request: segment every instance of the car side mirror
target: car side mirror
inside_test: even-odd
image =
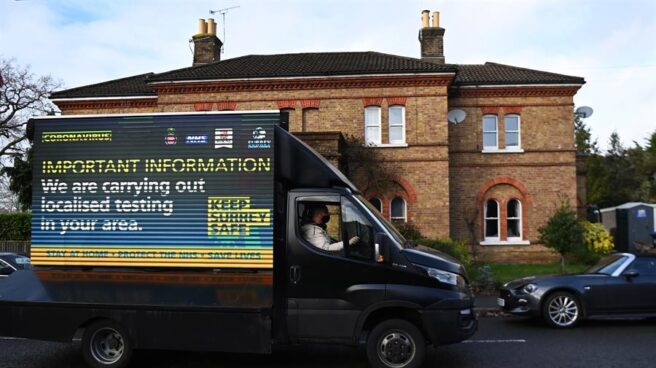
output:
[[[381,233],[376,233],[374,240],[375,244],[374,245],[374,249],[375,261],[378,263],[386,263],[389,259],[389,238],[387,234]]]
[[[13,273],[13,269],[12,269],[9,267],[3,267],[5,268],[0,268],[0,275],[5,276],[7,276]]]
[[[623,276],[628,280],[630,280],[636,277],[640,274],[637,270],[632,269],[623,273]]]

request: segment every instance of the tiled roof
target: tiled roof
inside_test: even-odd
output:
[[[63,98],[106,97],[132,96],[156,96],[155,91],[146,83],[146,79],[155,73],[146,73],[138,75],[108,81],[96,84],[88,85],[61,91],[53,92],[50,97],[53,99]]]
[[[148,73],[52,93],[51,98],[65,98],[139,96],[155,96],[155,91],[147,84],[153,82],[189,80],[211,80],[253,78],[332,76],[367,74],[436,73],[457,73],[453,85],[554,84],[580,84],[585,83],[583,78],[488,62],[480,65],[435,64],[418,59],[375,52],[329,52],[327,53],[310,53],[263,55],[249,55],[198,66],[185,68],[157,74]]]
[[[449,72],[455,72],[456,68],[452,65],[440,65],[413,58],[374,52],[328,52],[324,53],[307,53],[264,55],[249,55],[203,65],[165,72],[153,76],[148,80],[153,82],[158,81],[252,78],[283,77],[324,76],[368,74],[420,73]]]
[[[571,76],[512,66],[489,62],[484,64],[464,65],[457,65],[458,71],[454,83],[456,85],[507,84],[580,84],[585,83],[584,79],[580,77]]]

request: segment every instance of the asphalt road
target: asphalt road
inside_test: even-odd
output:
[[[479,332],[468,342],[439,348],[429,353],[424,367],[458,368],[463,367],[507,368],[578,367],[627,367],[636,368],[656,366],[656,320],[614,321],[589,321],[573,330],[552,330],[537,321],[508,317],[504,318],[481,318]],[[155,367],[160,368],[187,367],[191,368],[218,367],[252,368],[263,367],[367,367],[365,353],[361,350],[337,347],[315,347],[293,348],[270,356],[208,353],[141,351],[135,353],[130,367]],[[75,345],[0,338],[0,368],[80,368],[84,367]]]

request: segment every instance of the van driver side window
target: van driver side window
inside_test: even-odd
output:
[[[347,199],[342,197],[341,203],[313,201],[299,201],[297,207],[297,213],[299,214],[298,233],[306,244],[321,250],[355,259],[368,260],[373,260],[374,248],[374,230],[372,225],[362,214],[359,208]]]

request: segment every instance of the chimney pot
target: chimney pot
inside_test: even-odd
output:
[[[428,10],[423,10],[422,13],[422,28],[426,28],[429,27],[429,23],[430,11]]]
[[[221,40],[218,39],[216,35],[216,22],[210,17],[207,22],[203,19],[199,19],[198,26],[198,33],[191,38],[194,44],[193,61],[193,66],[201,65],[210,63],[220,61],[220,56],[222,44]]]
[[[213,18],[209,18],[207,24],[208,22],[208,34],[216,36],[216,23],[214,19]]]
[[[207,32],[207,24],[205,20],[201,18],[201,19],[198,20],[198,30],[197,34],[206,34]]]
[[[432,26],[435,28],[439,28],[439,18],[440,14],[439,11],[434,11],[433,13]]]

